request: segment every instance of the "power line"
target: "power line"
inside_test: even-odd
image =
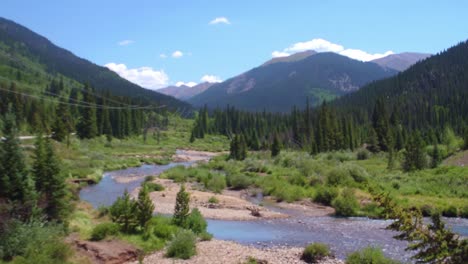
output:
[[[7,89],[1,88],[0,86],[0,90],[28,97],[37,99],[44,100],[57,103],[64,104],[71,106],[86,108],[108,109],[111,110],[126,110],[131,109],[129,110],[148,109],[158,109],[166,107],[165,105],[157,106],[141,106],[132,108],[126,107],[104,106],[106,105],[91,105],[81,104],[59,101],[54,100],[48,97],[35,95],[14,91]]]

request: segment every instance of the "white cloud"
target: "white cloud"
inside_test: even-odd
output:
[[[172,57],[175,58],[179,58],[183,56],[183,52],[179,51],[178,49],[176,52],[175,50],[172,54]]]
[[[138,68],[130,69],[124,64],[109,63],[105,65],[105,66],[127,80],[134,83],[146,88],[154,90],[164,87],[168,85],[169,79],[168,75],[162,70],[155,70],[150,67],[142,67]]]
[[[125,46],[135,43],[135,41],[131,40],[121,40],[123,41],[119,41],[118,44],[120,46]]]
[[[229,20],[225,17],[218,17],[214,19],[209,22],[209,24],[213,25],[216,24],[231,24]]]
[[[205,82],[216,83],[222,82],[221,78],[219,76],[211,75],[205,75],[201,78],[201,82]]]
[[[163,53],[159,55],[159,57],[165,59],[163,58],[167,58],[167,55]]]
[[[197,83],[193,82],[189,82],[185,83],[185,82],[180,81],[176,83],[175,86],[179,87],[183,85],[185,86],[192,87],[197,85]]]
[[[313,50],[317,52],[334,52],[344,56],[350,57],[350,58],[362,61],[368,61],[394,54],[393,51],[387,51],[383,53],[377,53],[373,54],[357,49],[346,49],[341,45],[334,43],[328,41],[320,38],[319,38],[304,42],[300,42],[293,44],[282,51],[275,51],[272,53],[272,57],[281,57],[288,56],[292,53],[302,52],[308,50]]]
[[[278,51],[274,51],[273,53],[272,51],[272,57],[275,58],[282,57],[286,57],[291,55],[290,53]]]

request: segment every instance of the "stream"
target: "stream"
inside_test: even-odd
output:
[[[392,237],[397,233],[384,229],[392,222],[388,220],[375,220],[362,217],[340,218],[330,216],[318,217],[305,216],[295,211],[290,218],[252,221],[232,221],[207,219],[208,225],[208,232],[212,233],[215,238],[234,241],[242,244],[260,247],[283,246],[294,246],[303,247],[310,242],[322,242],[329,245],[338,258],[344,259],[348,253],[358,250],[367,246],[376,246],[381,248],[387,256],[397,260],[408,262],[412,254],[404,250],[407,244]],[[181,165],[190,166],[195,162],[174,162],[166,165],[145,165],[138,167],[104,173],[102,180],[97,184],[83,188],[80,192],[80,199],[89,203],[96,208],[110,205],[127,190],[130,192],[140,186],[146,176],[157,175],[170,168]],[[444,218],[447,224],[456,232],[463,236],[468,236],[468,219],[456,218]],[[287,210],[278,208],[270,205],[268,209],[290,214]],[[178,153],[184,151],[178,149]],[[126,176],[131,180],[125,180]]]

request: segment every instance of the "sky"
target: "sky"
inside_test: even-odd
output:
[[[273,57],[283,56],[310,49],[323,52],[332,51],[356,59],[367,61],[390,54],[409,51],[435,54],[468,38],[468,1],[460,0],[433,1],[411,0],[376,1],[300,0],[281,1],[265,0],[210,0],[185,1],[177,0],[168,1],[150,0],[84,0],[74,1],[52,0],[1,0],[0,16],[15,21],[44,36],[57,45],[71,51],[78,56],[114,70],[123,77],[144,87],[156,90],[164,86],[185,84],[191,86],[205,81],[218,82],[233,77],[261,64]]]

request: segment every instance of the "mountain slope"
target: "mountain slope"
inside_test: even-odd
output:
[[[215,83],[204,82],[191,87],[185,85],[177,86],[169,86],[158,90],[160,93],[174,97],[181,100],[187,100],[203,92],[213,85]]]
[[[104,67],[99,66],[87,60],[78,57],[66,50],[55,45],[47,39],[20,25],[12,21],[0,17],[0,42],[3,47],[9,51],[2,58],[2,63],[19,69],[27,67],[31,64],[38,64],[43,66],[48,74],[56,75],[60,74],[81,83],[89,83],[98,91],[102,92],[107,91],[116,96],[123,96],[137,98],[146,103],[161,105],[165,105],[172,109],[183,107],[188,109],[188,105],[171,97],[141,87],[122,78],[115,73]]]
[[[388,77],[398,73],[394,70],[384,68],[374,63],[366,63],[333,53],[317,53],[302,59],[285,62],[272,63],[255,68],[245,73],[218,84],[214,85],[202,93],[188,100],[197,107],[206,104],[210,107],[224,107],[228,104],[244,110],[260,111],[264,110],[282,112],[288,111],[295,105],[301,107],[305,105],[306,97],[309,97],[312,105],[316,105],[324,100],[329,100],[347,93],[355,91],[360,87],[372,81]]]
[[[370,118],[374,105],[378,98],[383,98],[389,112],[394,110],[402,114],[397,114],[403,125],[411,129],[420,128],[443,129],[447,123],[458,131],[462,131],[464,125],[468,125],[468,40],[414,65],[407,70],[391,78],[375,82],[365,86],[358,91],[341,98],[332,103],[342,111],[348,113],[353,112],[357,114],[362,113],[367,115],[359,118]]]
[[[404,53],[394,54],[378,59],[371,61],[383,67],[385,67],[399,71],[403,71],[407,69],[414,64],[431,56],[431,54],[430,54],[406,52]]]

